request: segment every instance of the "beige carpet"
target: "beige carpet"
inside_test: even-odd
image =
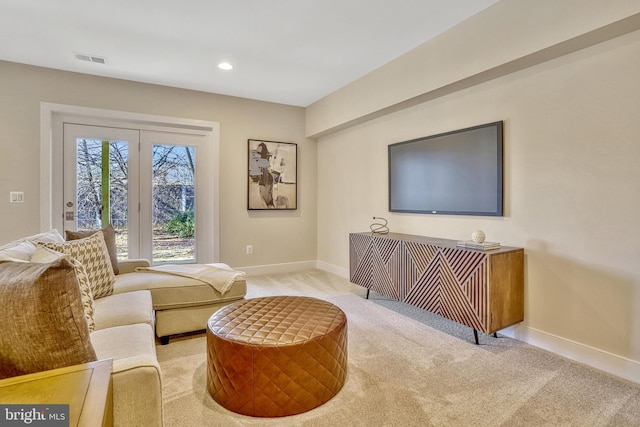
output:
[[[303,414],[284,418],[262,419],[233,414],[216,404],[206,390],[206,337],[202,334],[174,339],[168,346],[157,346],[157,352],[163,374],[165,427],[213,426],[503,426],[640,426],[640,385],[603,373],[509,338],[480,335],[481,346],[474,345],[472,330],[373,294],[370,300],[364,299],[365,291],[342,278],[320,271],[310,271],[303,273],[250,277],[248,297],[275,295],[306,295],[328,300],[344,310],[348,319],[348,373],[345,385],[339,394],[322,406]]]

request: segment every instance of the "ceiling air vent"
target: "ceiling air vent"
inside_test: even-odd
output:
[[[106,64],[106,58],[94,55],[85,54],[79,53],[75,53],[75,56],[77,60],[90,62],[102,64]]]

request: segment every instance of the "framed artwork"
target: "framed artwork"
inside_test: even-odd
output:
[[[248,144],[248,210],[263,210],[276,209],[293,210],[297,209],[297,144],[291,143],[249,139]]]

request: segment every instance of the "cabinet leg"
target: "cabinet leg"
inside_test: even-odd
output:
[[[367,289],[366,298],[367,300],[369,297],[370,289]]]
[[[493,334],[494,338],[498,338],[497,333],[498,332],[494,332]]]
[[[478,335],[478,331],[475,329],[473,329],[475,342],[476,345],[479,345]]]

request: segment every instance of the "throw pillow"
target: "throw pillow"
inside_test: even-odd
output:
[[[60,234],[56,229],[52,229],[52,230],[22,238],[0,246],[0,261],[23,261],[28,262],[35,250],[37,242],[41,241],[46,242],[63,242],[64,240]]]
[[[98,231],[85,239],[68,241],[60,243],[40,243],[38,244],[61,253],[69,255],[77,260],[84,266],[88,276],[92,292],[95,299],[113,294],[113,285],[115,281],[115,277],[103,235],[102,231]]]
[[[115,234],[115,230],[111,224],[110,224],[98,231],[102,231],[109,254],[114,274],[119,274],[119,269]],[[79,231],[75,231],[65,230],[66,241],[82,239],[91,236],[97,232],[97,230]]]
[[[27,241],[23,241],[12,246],[7,246],[0,249],[0,260],[6,260],[10,261],[15,260],[15,261],[19,260],[28,262],[33,253],[35,249],[35,245],[31,242]]]
[[[89,332],[83,312],[79,288],[73,266],[67,259],[60,259],[51,263],[0,262],[0,298],[2,305],[0,312],[0,323],[2,330],[0,337],[0,378],[4,378],[95,361],[97,357],[90,341]]]
[[[39,242],[62,242],[65,240],[58,231],[57,229],[52,229],[52,230],[34,235],[27,237],[26,239],[31,242],[35,244]]]
[[[67,258],[74,268],[78,284],[80,288],[83,308],[88,327],[90,332],[95,331],[94,308],[94,300],[88,277],[84,266],[77,260],[66,255],[40,245],[38,245],[31,259],[31,262],[38,263],[51,263],[61,258]]]

